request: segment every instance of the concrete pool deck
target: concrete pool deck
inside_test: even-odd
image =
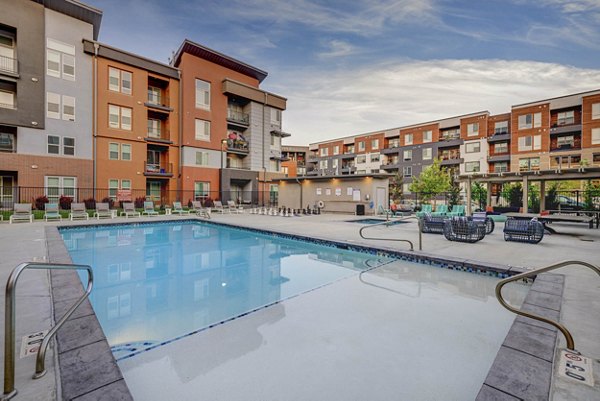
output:
[[[430,234],[423,235],[423,251],[435,255],[531,268],[539,267],[567,259],[576,259],[598,264],[600,260],[600,230],[586,228],[581,225],[554,225],[560,234],[545,236],[543,241],[537,245],[503,242],[500,224],[493,233],[477,244],[466,244],[450,242],[438,235]],[[596,341],[600,328],[600,301],[597,295],[600,287],[600,281],[593,273],[582,268],[567,268],[556,272],[566,276],[561,320],[573,333],[577,348],[585,355],[596,359],[600,358],[600,345]],[[347,222],[359,217],[338,215],[325,215],[290,218],[269,216],[216,214],[212,216],[214,221],[249,227],[342,241],[374,247],[381,246],[394,249],[407,250],[406,244],[389,241],[369,241],[361,239],[358,234],[361,224]],[[22,261],[41,260],[46,256],[44,226],[57,223],[37,223],[31,224],[0,225],[0,252],[5,255],[0,262],[0,278],[5,282],[10,270]],[[43,320],[50,317],[49,295],[47,275],[40,272],[24,274],[19,286],[19,309],[17,317],[18,341],[21,336],[47,327]],[[54,399],[58,387],[55,375],[50,374],[38,382],[28,379],[33,371],[33,357],[17,360],[17,384],[20,394],[16,399]],[[598,397],[599,392],[589,393],[580,386],[574,387],[560,379],[555,379],[553,392],[555,400],[593,399]],[[416,222],[412,222],[386,227],[374,227],[368,231],[369,235],[390,235],[413,240],[417,244]],[[151,221],[145,219],[116,219],[108,222]],[[47,364],[51,368],[52,354],[48,353]],[[39,302],[48,303],[47,309],[39,306]],[[29,391],[37,396],[25,398]],[[600,382],[596,368],[596,382]],[[66,226],[72,223],[62,222]],[[563,347],[563,339],[559,338]],[[33,294],[27,293],[31,289]]]

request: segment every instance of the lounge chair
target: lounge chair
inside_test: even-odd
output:
[[[436,216],[437,217],[442,216],[446,216],[448,213],[448,206],[444,204],[443,204],[436,206],[436,207],[435,211],[431,213],[432,216]]]
[[[448,240],[453,241],[472,243],[478,242],[486,236],[486,226],[475,221],[473,221],[465,217],[453,217],[446,220],[444,224],[444,235]]]
[[[464,216],[465,214],[465,206],[463,205],[453,205],[451,211],[450,210],[447,214],[447,216],[453,217]]]
[[[211,212],[210,208],[206,208],[202,207],[202,205],[200,201],[192,201],[192,210],[196,215],[200,217],[204,217],[210,219],[211,215],[210,217]]]
[[[46,203],[45,206],[45,211],[44,216],[43,216],[46,222],[50,219],[57,219],[62,222],[62,216],[60,215],[59,208],[59,204],[57,203]]]
[[[155,209],[154,202],[150,201],[145,201],[144,204],[144,209],[142,213],[142,215],[153,216],[158,216],[159,214]]]
[[[442,234],[444,231],[444,225],[446,220],[446,216],[433,216],[429,213],[424,215],[422,220],[420,220],[420,228],[422,233],[429,233]]]
[[[96,210],[94,214],[94,217],[98,219],[98,220],[102,218],[113,218],[113,214],[111,210],[110,209],[109,204],[105,202],[97,202],[96,205]]]
[[[505,241],[510,241],[523,242],[535,244],[539,243],[543,239],[544,233],[544,227],[542,223],[536,219],[528,220],[515,219],[511,217],[506,220],[503,231]]]
[[[417,212],[416,213],[416,217],[423,217],[427,214],[431,214],[432,210],[432,206],[428,204],[425,204],[421,205],[421,210]]]
[[[478,223],[486,226],[486,235],[492,233],[495,227],[495,222],[489,217],[488,217],[486,212],[474,212],[472,216],[469,219]]]
[[[121,216],[125,216],[126,218],[131,217],[141,217],[140,212],[136,211],[134,203],[130,202],[126,202],[128,203],[123,203],[123,212],[121,212]]]
[[[172,213],[175,214],[175,213],[180,215],[187,214],[189,215],[191,211],[187,210],[183,210],[181,202],[173,202],[173,206]]]
[[[224,214],[225,210],[225,209],[221,201],[214,201],[212,209],[212,211],[218,211],[222,213],[220,214]]]
[[[379,205],[378,208],[377,213],[378,215],[389,216],[391,217],[395,215],[394,214],[390,209],[386,209],[381,205]]]
[[[72,221],[79,218],[89,220],[89,216],[87,212],[85,207],[85,203],[72,203],[71,206],[71,212],[69,213],[69,217],[71,221]]]
[[[227,207],[231,213],[232,211],[236,213],[243,213],[244,211],[243,207],[241,205],[237,205],[233,200],[229,200],[228,202],[227,200]]]
[[[28,203],[29,204],[16,203],[14,205],[14,209],[13,213],[10,217],[9,223],[11,224],[15,221],[21,221],[28,220],[31,224],[33,221],[32,206]]]

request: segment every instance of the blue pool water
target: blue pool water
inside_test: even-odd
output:
[[[116,357],[123,358],[171,340],[349,276],[356,274],[360,271],[388,263],[391,259],[301,241],[279,238],[246,230],[198,222],[175,222],[168,223],[63,229],[61,234],[74,263],[89,264],[94,268],[95,281],[90,300]]]

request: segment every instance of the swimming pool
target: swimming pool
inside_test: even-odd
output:
[[[215,400],[394,399],[428,400],[474,399],[514,318],[494,299],[495,278],[418,264],[260,234],[255,232],[203,223],[173,223],[62,230],[62,234],[74,262],[93,263],[98,281],[92,303],[116,356],[129,388],[137,400],[194,400],[199,398]],[[198,332],[220,316],[236,316],[239,299],[247,308],[251,299],[260,301],[254,312]],[[528,287],[514,286],[505,293],[511,303],[519,305]],[[191,321],[192,333],[182,324],[179,319]],[[206,298],[215,293],[214,303]],[[359,273],[380,265],[359,277]]]

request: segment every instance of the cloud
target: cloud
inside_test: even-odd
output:
[[[350,43],[340,40],[332,40],[325,43],[326,50],[322,52],[317,54],[317,57],[322,58],[332,58],[343,57],[355,54],[358,52],[358,49]]]
[[[320,70],[287,71],[278,77],[285,86],[272,81],[270,89],[288,98],[288,106],[284,116],[284,129],[293,134],[285,143],[294,144],[304,144],[345,136],[408,125],[485,110],[489,110],[493,114],[509,112],[512,105],[600,88],[600,70],[584,69],[551,63],[526,61],[484,60],[429,60],[400,63],[388,61],[366,67],[349,68],[345,66],[336,69]]]

